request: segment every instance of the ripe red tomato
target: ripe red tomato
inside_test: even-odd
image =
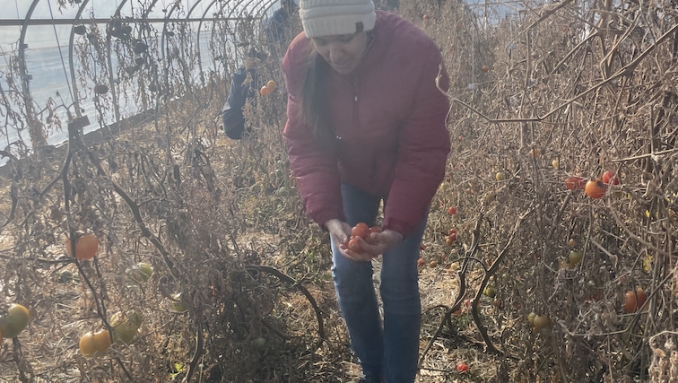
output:
[[[355,225],[355,227],[362,227],[366,230],[369,230],[369,226],[365,223],[361,222]]]
[[[584,185],[583,179],[579,177],[574,176],[572,177],[568,177],[566,180],[566,185],[569,190],[576,190],[581,189]]]
[[[467,365],[463,363],[461,363],[457,365],[457,371],[460,373],[464,373],[468,372],[468,368],[469,369]]]
[[[426,15],[424,15],[423,18],[424,21],[426,21],[430,18]]]
[[[586,184],[585,191],[588,196],[593,199],[598,199],[604,196],[606,191],[605,185],[599,178],[594,180],[589,180]]]
[[[457,210],[455,207],[451,207],[448,209],[448,213],[451,215],[452,215],[456,214]]]
[[[360,237],[364,239],[365,239],[368,234],[368,229],[362,226],[357,226],[352,229],[352,236],[355,237]]]
[[[272,90],[266,86],[263,86],[260,91],[261,95],[267,97],[271,92],[272,94]]]
[[[482,67],[482,71],[485,73],[489,72],[489,67],[485,65],[485,66]]]
[[[356,238],[353,238],[349,241],[348,248],[351,250],[357,253],[362,253],[363,249],[362,248],[358,242]]]
[[[417,266],[419,266],[420,267],[425,265],[425,260],[422,258],[420,258],[417,262]]]
[[[635,293],[632,291],[628,291],[626,294],[626,298],[624,308],[627,312],[635,312],[646,302],[646,297],[644,292],[641,287],[637,287]],[[637,298],[635,297],[637,293]]]
[[[619,180],[614,173],[610,172],[611,171],[607,171],[603,174],[602,179],[602,181],[606,184],[610,184],[610,181],[613,185],[617,185],[619,184]]]

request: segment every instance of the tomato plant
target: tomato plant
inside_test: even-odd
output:
[[[604,196],[606,191],[604,183],[599,179],[589,180],[586,184],[585,191],[588,196],[593,199],[598,199]]]

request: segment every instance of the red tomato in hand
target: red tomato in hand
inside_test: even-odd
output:
[[[368,234],[368,229],[365,228],[361,226],[357,226],[352,229],[352,236],[355,237],[360,237],[364,239],[365,239]]]
[[[349,241],[348,248],[351,250],[357,253],[362,253],[363,251],[362,247],[361,247],[356,238],[353,238]]]

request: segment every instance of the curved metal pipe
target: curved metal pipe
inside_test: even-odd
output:
[[[115,118],[117,124],[120,120],[120,114],[116,88],[114,78],[111,56],[111,41],[112,37],[110,33],[107,33],[106,39],[108,71],[111,93],[113,101]],[[119,17],[121,9],[125,4],[128,0],[122,0],[115,12],[112,18]]]
[[[69,38],[69,70],[70,68],[72,86],[74,94],[74,101],[76,112],[77,118],[81,117],[81,110],[79,102],[79,98],[77,85],[74,67],[73,52],[74,38],[74,28],[78,19],[80,18],[89,0],[84,0],[80,6],[73,22]]]
[[[40,128],[36,125],[33,116],[33,110],[32,101],[30,96],[29,77],[28,79],[27,68],[25,58],[25,50],[27,47],[24,42],[28,24],[27,22],[22,25],[19,43],[19,65],[22,89],[22,94],[26,110],[29,127],[29,136],[30,136],[33,148],[46,145],[46,140],[42,133]],[[31,16],[40,0],[33,0],[28,10],[24,20],[30,20]]]

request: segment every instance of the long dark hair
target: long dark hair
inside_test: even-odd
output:
[[[331,68],[322,56],[311,46],[301,90],[301,102],[303,118],[304,122],[313,128],[314,135],[318,143],[322,146],[328,148],[334,148],[337,140],[332,124],[328,95],[328,85]]]

